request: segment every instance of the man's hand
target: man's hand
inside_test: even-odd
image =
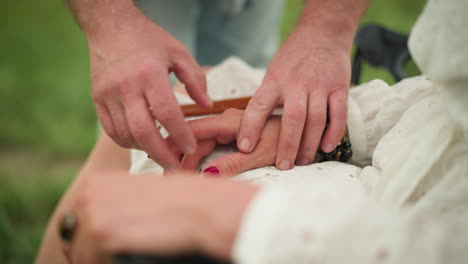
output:
[[[167,74],[173,71],[185,86],[190,96],[201,106],[210,108],[211,102],[206,93],[206,80],[201,68],[183,45],[163,29],[146,18],[132,3],[125,0],[109,3],[105,0],[96,1],[92,4],[88,1],[70,1],[77,6],[76,12],[86,33],[90,52],[92,93],[98,115],[104,129],[109,136],[122,147],[142,149],[148,153],[150,157],[166,168],[179,166],[179,162],[170,152],[159,132],[154,120],[158,120],[175,140],[179,149],[185,153],[192,153],[196,148],[196,141],[189,127],[186,123],[177,101],[171,89]],[[92,20],[101,15],[100,20]],[[108,3],[104,7],[99,4]]]
[[[247,107],[241,125],[237,143],[240,150],[247,153],[253,151],[257,143],[265,122],[276,106],[284,105],[280,135],[276,158],[276,167],[282,170],[290,169],[295,163],[299,165],[307,165],[313,162],[316,152],[319,147],[325,152],[331,152],[340,141],[345,131],[347,114],[347,101],[350,78],[350,63],[349,54],[355,30],[366,5],[366,0],[355,1],[337,0],[329,1],[307,1],[303,15],[297,28],[279,50],[269,65],[266,75],[261,85]]]

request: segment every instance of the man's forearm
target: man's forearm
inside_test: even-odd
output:
[[[136,17],[144,15],[135,7],[132,0],[66,0],[66,1],[80,26],[87,36],[89,38],[93,38],[103,34],[110,35],[121,33],[126,28],[128,24],[134,22]]]
[[[304,5],[303,12],[296,29],[302,32],[310,32],[310,35],[316,40],[324,40],[327,42],[332,43],[346,49],[351,49],[353,39],[361,18],[365,12],[370,1],[371,0],[306,0]]]

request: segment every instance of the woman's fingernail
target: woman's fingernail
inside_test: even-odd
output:
[[[334,149],[333,145],[331,144],[329,144],[325,146],[324,152],[329,153],[333,151]]]
[[[279,169],[282,170],[286,170],[290,169],[291,163],[289,160],[282,160],[279,164]]]
[[[239,145],[239,148],[243,151],[248,151],[250,147],[250,142],[248,138],[243,138],[245,139],[242,139]]]
[[[215,176],[219,176],[220,172],[220,170],[216,167],[212,166],[210,167],[209,167],[203,170],[203,175],[206,176],[212,177]]]

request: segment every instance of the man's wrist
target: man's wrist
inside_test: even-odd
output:
[[[78,23],[89,41],[93,41],[107,38],[107,36],[115,36],[118,34],[124,34],[132,28],[138,28],[138,23],[145,22],[143,13],[135,6],[132,0],[97,0],[93,1],[73,0],[68,0],[70,8],[74,14]]]
[[[354,1],[342,0],[308,0],[305,4],[301,17],[293,34],[300,34],[302,39],[309,40],[317,46],[326,46],[351,51],[354,36],[359,24],[360,20],[366,9],[368,4],[368,0],[358,0]]]

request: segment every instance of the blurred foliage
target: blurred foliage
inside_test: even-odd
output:
[[[72,155],[84,155],[92,145],[95,135],[95,119],[94,110],[89,93],[88,60],[85,40],[66,9],[65,4],[60,1],[45,0],[47,1],[4,1],[0,10],[0,98],[4,99],[0,107],[0,122],[2,126],[0,133],[0,145],[1,149],[22,147],[46,154]]]
[[[89,91],[88,57],[85,40],[75,23],[62,0],[45,0],[41,1],[3,1],[0,10],[0,98],[3,98],[0,109],[0,264],[14,264],[31,263],[35,254],[48,218],[65,187],[70,181],[94,143],[96,132],[96,119]],[[390,1],[374,0],[362,23],[379,23],[399,32],[408,33],[425,1],[421,0],[394,0]],[[283,41],[291,31],[300,12],[302,0],[287,0],[284,19],[281,27]],[[389,82],[393,82],[389,75],[381,70],[365,67],[362,80],[381,78]],[[415,72],[415,65],[409,65],[410,71]]]

